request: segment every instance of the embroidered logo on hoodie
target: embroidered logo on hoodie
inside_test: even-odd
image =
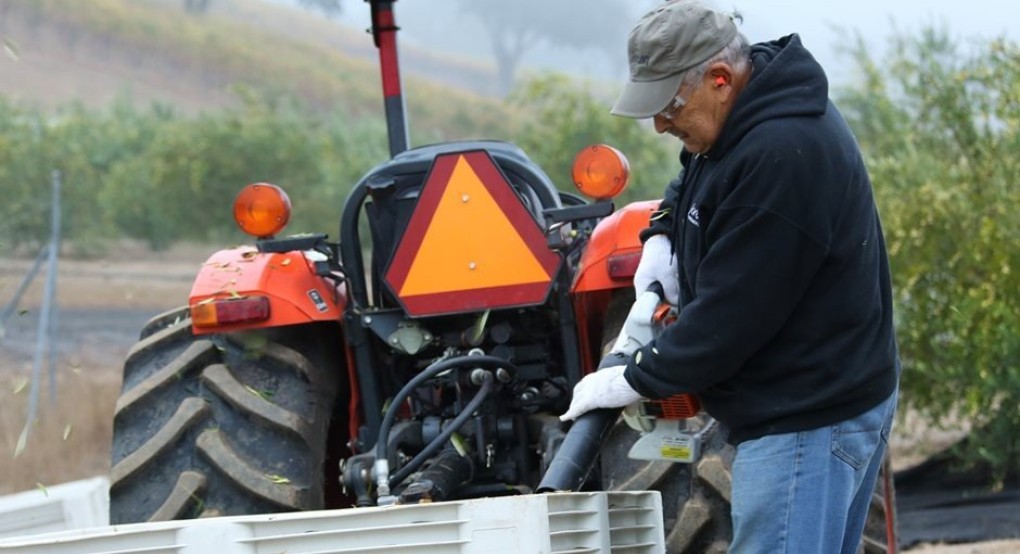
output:
[[[688,212],[687,216],[687,220],[695,226],[700,228],[699,209],[697,205],[692,205]]]

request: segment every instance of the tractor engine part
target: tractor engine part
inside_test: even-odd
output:
[[[460,486],[470,482],[473,475],[474,467],[470,457],[462,454],[453,448],[448,448],[440,453],[419,475],[414,481],[403,490],[397,500],[395,504],[415,504],[439,501],[451,499],[453,495]]]

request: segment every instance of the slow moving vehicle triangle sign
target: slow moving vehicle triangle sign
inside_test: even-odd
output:
[[[437,155],[423,186],[413,214],[401,238],[385,276],[385,281],[411,316],[426,316],[540,304],[545,301],[560,263],[559,255],[548,248],[544,233],[488,153],[483,150]]]

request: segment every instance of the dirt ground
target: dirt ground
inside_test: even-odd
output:
[[[36,337],[45,271],[45,266],[27,291],[18,309],[0,332],[0,450],[0,473],[6,477],[0,482],[0,494],[104,474],[109,470],[109,447],[113,404],[120,387],[120,364],[145,320],[158,313],[185,304],[196,271],[216,247],[189,245],[175,247],[168,252],[154,253],[134,243],[121,243],[100,258],[89,260],[61,259],[57,284],[58,340],[54,367],[56,402],[49,402],[48,371],[41,371],[40,417],[26,446],[14,458],[25,417]],[[913,413],[900,418],[892,445],[894,463],[897,468],[910,467],[962,437],[964,430],[949,431],[930,428]],[[1020,540],[951,545],[915,545],[908,552],[922,554],[995,554],[1020,553]],[[32,263],[26,259],[0,259],[0,307],[6,305]]]

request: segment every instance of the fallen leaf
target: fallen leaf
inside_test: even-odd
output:
[[[36,485],[39,490],[43,492],[43,494],[47,497],[49,497],[48,490],[46,486],[41,483],[37,482]]]
[[[291,263],[291,259],[287,258],[288,259],[284,259],[281,263],[282,266],[286,266],[290,264]]]
[[[27,386],[30,380],[26,377],[23,377],[16,382],[15,383],[12,392],[16,395],[23,391]]]
[[[28,431],[28,424],[27,424],[22,430],[17,442],[13,455],[13,458],[18,458],[25,449],[27,441]]]
[[[268,400],[273,394],[268,391],[261,391],[247,385],[245,385],[244,388],[251,393],[256,396],[264,400]]]
[[[271,474],[266,476],[269,480],[276,484],[287,484],[291,482],[288,478],[279,475]]]
[[[3,48],[6,53],[12,60],[16,62],[20,60],[19,48],[16,42],[10,38],[4,37],[3,41]]]
[[[29,310],[27,309],[19,309],[18,314],[19,316],[23,316],[29,313]]]
[[[72,425],[68,423],[65,427],[63,434],[63,440],[66,441],[71,433],[72,429]]]

